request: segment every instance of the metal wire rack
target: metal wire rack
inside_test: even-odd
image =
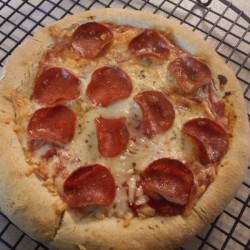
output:
[[[19,44],[33,35],[39,30],[45,26],[68,15],[84,10],[99,8],[110,8],[114,7],[127,8],[146,11],[159,14],[169,18],[175,19],[182,24],[193,30],[209,42],[224,59],[234,71],[242,86],[248,109],[248,115],[250,120],[250,34],[250,18],[226,0],[215,1],[217,6],[213,7],[212,0],[125,0],[48,0],[44,1],[40,0],[0,0],[0,72],[8,57]],[[199,234],[184,245],[180,250],[213,249],[223,249],[227,250],[250,249],[250,167],[248,167],[248,172],[244,180],[238,193],[229,206],[217,217],[213,223]],[[34,241],[26,235],[10,222],[6,216],[0,213],[0,250],[16,249],[19,250],[45,250],[49,248]]]

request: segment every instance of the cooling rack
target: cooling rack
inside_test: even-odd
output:
[[[116,7],[133,9],[146,11],[159,14],[171,19],[175,19],[183,25],[197,33],[211,44],[233,70],[241,84],[248,109],[248,116],[250,121],[250,31],[250,18],[245,14],[230,3],[225,0],[202,0],[198,1],[190,0],[170,0],[166,1],[158,0],[81,0],[49,0],[45,1],[37,0],[0,0],[0,72],[13,50],[26,39],[33,36],[37,31],[51,23],[64,17],[78,12],[84,10],[99,8],[111,8]],[[248,167],[248,172],[236,196],[230,204],[214,221],[210,226],[205,229],[198,235],[181,247],[180,250],[213,249],[223,249],[227,250],[250,249],[250,167]],[[0,250],[7,250],[11,249],[24,250],[47,250],[48,247],[32,240],[15,226],[8,219],[4,214],[0,213]]]

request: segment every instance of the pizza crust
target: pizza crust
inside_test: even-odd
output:
[[[54,240],[53,245],[57,246],[60,249],[119,249],[123,250],[132,249],[149,249],[156,250],[175,249],[187,239],[191,237],[194,233],[199,231],[205,224],[198,215],[194,212],[188,217],[177,216],[168,218],[158,217],[142,220],[137,218],[132,219],[128,227],[124,227],[124,221],[113,218],[111,219],[107,218],[102,220],[88,219],[81,219],[80,214],[70,211],[65,213],[62,224]]]
[[[0,129],[0,135],[1,139],[0,148],[1,154],[0,159],[1,165],[0,190],[0,207],[2,212],[8,217],[18,226],[28,233],[32,238],[44,241],[50,241],[54,236],[61,217],[60,211],[61,200],[57,197],[48,192],[48,191],[37,178],[34,174],[30,175],[29,171],[30,167],[26,161],[23,151],[18,141],[18,138],[11,125],[5,125],[1,124]]]
[[[187,239],[198,233],[202,228],[213,220],[232,199],[241,183],[247,166],[249,154],[249,125],[247,119],[247,113],[240,86],[237,80],[229,68],[210,46],[192,32],[172,21],[156,15],[137,11],[117,9],[98,9],[79,13],[73,16],[68,17],[44,29],[31,39],[19,47],[10,58],[6,70],[6,74],[0,86],[0,135],[1,139],[0,148],[1,152],[0,159],[1,172],[0,179],[0,198],[1,210],[17,225],[32,237],[42,241],[53,241],[52,244],[60,249],[175,249]],[[36,63],[41,59],[47,48],[55,42],[53,36],[63,34],[65,30],[71,30],[75,25],[93,20],[99,22],[106,22],[131,25],[143,28],[151,28],[165,32],[170,29],[172,33],[173,40],[181,47],[190,53],[205,58],[214,76],[215,86],[219,84],[216,75],[223,73],[228,81],[224,89],[233,93],[229,98],[237,116],[233,133],[233,139],[228,152],[223,159],[216,178],[205,193],[200,198],[189,216],[177,216],[169,218],[159,217],[150,218],[143,220],[136,218],[131,219],[129,226],[125,228],[123,219],[107,218],[101,220],[90,218],[82,220],[80,212],[76,210],[63,211],[59,209],[62,204],[60,198],[55,196],[46,189],[34,174],[27,176],[26,171],[30,167],[26,161],[23,151],[14,130],[15,113],[10,100],[10,92],[26,82],[34,82]],[[28,93],[31,89],[25,88]]]
[[[42,42],[44,38],[48,41],[52,39],[43,32],[42,36],[38,34],[37,36],[21,45],[13,54],[10,58],[4,70],[5,74],[0,85],[0,149],[1,153],[0,158],[1,173],[0,178],[0,210],[15,224],[34,239],[47,242],[52,240],[60,223],[62,214],[61,207],[64,205],[60,198],[52,194],[35,175],[31,173],[31,167],[28,163],[18,138],[15,132],[16,127],[15,120],[15,111],[13,105],[11,96],[13,91],[18,88],[26,81],[33,78],[35,73],[34,67],[35,67],[34,61],[39,61],[43,54],[43,50],[46,49]]]

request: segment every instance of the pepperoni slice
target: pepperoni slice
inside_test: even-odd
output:
[[[159,198],[161,199],[149,199],[148,204],[151,207],[156,211],[156,213],[162,216],[172,216],[179,215],[184,213],[186,208],[186,205],[181,205],[173,203],[168,201],[163,198]]]
[[[89,99],[94,105],[105,107],[109,106],[112,103],[118,100],[124,99],[130,96],[132,89],[132,83],[129,76],[123,71],[119,68],[115,67],[114,68],[108,67],[101,67],[95,71],[92,75],[91,81],[88,86],[86,91]]]
[[[35,139],[47,139],[59,142],[65,144],[70,142],[73,138],[75,130],[76,120],[76,116],[73,111],[68,108],[64,106],[58,105],[59,106],[43,108],[36,111],[31,118],[28,125],[27,131],[29,136]]]
[[[151,136],[155,135],[160,134],[168,130],[172,125],[175,117],[175,113],[172,105],[162,93],[157,91],[145,91],[140,93],[139,93],[134,97],[134,101],[139,105],[142,111],[143,119],[143,133],[147,136]]]
[[[126,149],[129,139],[129,133],[127,127],[126,128],[125,118],[113,119],[106,119],[102,117],[100,117],[96,119],[95,118],[95,122],[97,130],[98,146],[100,154],[105,157],[114,157],[120,154]]]
[[[153,162],[146,168],[142,174],[142,185],[145,193],[149,194],[151,197],[151,193],[159,195],[170,202],[181,205],[184,205],[188,203],[192,190],[194,180],[192,172],[187,168],[184,164],[177,160],[166,158],[162,158]]]
[[[152,57],[152,56],[157,58],[163,60],[167,59],[169,55],[169,47],[168,45],[162,36],[156,31],[148,29],[145,30],[145,31],[131,41],[128,46],[128,49],[133,55],[138,56],[147,56]]]
[[[183,56],[178,58],[173,61],[168,65],[168,69],[171,73],[176,79],[182,89],[185,93],[192,93],[194,92],[201,87],[211,82],[211,73],[209,69],[205,64],[191,56]]]
[[[200,159],[203,163],[214,163],[218,162],[227,151],[229,144],[229,139],[228,135],[224,129],[220,125],[213,121],[209,119],[205,118],[197,118],[191,120],[184,124],[183,128],[183,132],[190,136],[198,147],[198,152]]]
[[[73,34],[72,39],[72,46],[74,50],[80,54],[83,58],[90,59],[94,59],[104,54],[111,44],[114,38],[113,34],[110,29],[103,25],[95,22],[88,22],[78,27]]]
[[[34,98],[36,102],[42,105],[50,105],[61,104],[67,101],[75,100],[79,97],[80,93],[80,80],[66,69],[62,68],[53,67],[48,69],[41,74],[38,78],[35,83],[34,94]]]
[[[84,206],[94,205],[109,206],[113,201],[115,197],[116,193],[116,188],[114,179],[112,175],[109,170],[105,167],[98,164],[88,166],[79,168],[75,171],[65,180],[64,185],[64,193],[63,195],[66,202],[70,207],[75,208],[86,207]]]

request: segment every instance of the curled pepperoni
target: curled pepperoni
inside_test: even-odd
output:
[[[75,208],[86,207],[84,206],[94,205],[109,206],[113,201],[115,197],[116,193],[116,188],[114,179],[112,175],[109,170],[105,167],[98,164],[92,165],[79,168],[75,171],[65,180],[64,185],[64,192],[63,196],[66,202],[70,207]]]
[[[91,80],[86,90],[89,100],[95,105],[106,107],[112,103],[118,100],[124,99],[130,96],[132,89],[132,83],[129,76],[123,71],[119,68],[115,67],[114,68],[110,67],[102,67],[93,72]]]
[[[163,60],[167,59],[169,55],[169,47],[168,45],[162,36],[156,31],[148,29],[147,29],[142,33],[136,37],[129,43],[128,48],[129,51],[136,56],[147,56],[151,57],[152,56],[157,58]]]
[[[84,24],[77,28],[73,34],[72,39],[72,46],[74,50],[80,54],[83,58],[90,59],[94,59],[104,54],[111,44],[114,38],[113,34],[110,29],[103,25],[95,22],[89,22]]]
[[[168,69],[171,73],[176,79],[182,89],[185,93],[192,93],[194,92],[201,87],[205,85],[210,83],[211,79],[211,73],[207,65],[198,60],[193,57],[189,56],[183,56],[178,58],[173,61],[168,65]]]
[[[102,117],[100,117],[96,119],[95,118],[95,122],[97,130],[98,146],[100,154],[105,157],[114,157],[120,154],[126,149],[129,139],[129,133],[127,127],[126,128],[125,118],[113,119],[106,119]]]
[[[151,136],[155,135],[160,134],[168,130],[172,125],[175,117],[175,113],[172,105],[162,93],[157,91],[145,91],[140,93],[139,93],[134,97],[134,101],[139,105],[142,111],[143,129],[143,133],[147,136]]]
[[[220,125],[213,121],[209,119],[205,118],[197,118],[191,120],[184,124],[183,128],[183,132],[190,136],[198,147],[198,151],[200,159],[203,163],[214,163],[218,162],[227,151],[229,144],[229,139],[228,135],[224,129]]]
[[[50,105],[61,104],[67,101],[75,100],[79,97],[80,93],[80,80],[66,69],[62,68],[53,67],[48,69],[41,74],[38,78],[35,83],[34,94],[34,98],[37,103],[44,105]]]
[[[150,197],[152,193],[153,194],[157,194],[170,202],[181,205],[184,205],[188,203],[192,190],[194,180],[192,172],[187,168],[184,164],[177,160],[166,158],[162,158],[153,162],[146,168],[142,174],[142,185],[145,193],[149,194]]]
[[[38,139],[47,139],[51,140],[65,144],[70,142],[73,138],[75,130],[76,120],[76,116],[73,111],[68,108],[64,106],[58,105],[59,106],[43,108],[36,111],[32,116],[29,122],[27,130],[28,134],[31,138]]]

